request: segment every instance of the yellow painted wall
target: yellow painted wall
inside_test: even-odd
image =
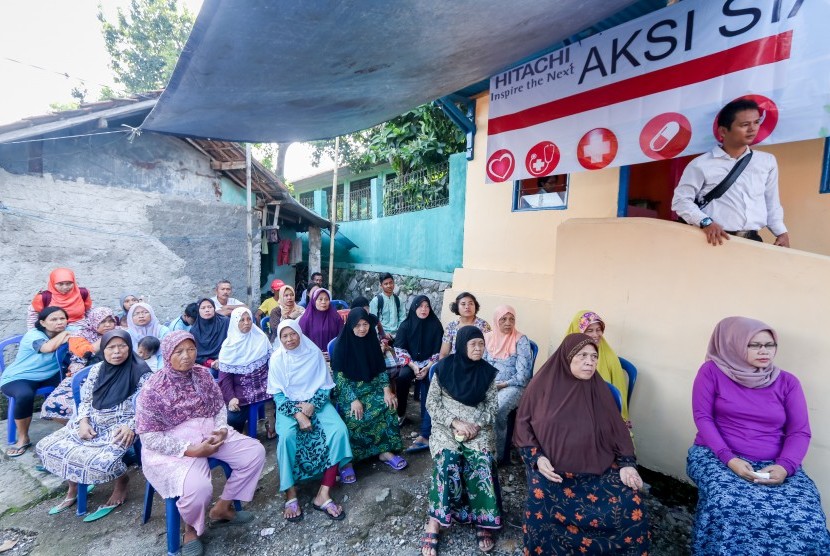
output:
[[[830,506],[830,418],[820,402],[830,393],[823,357],[830,297],[823,294],[830,271],[830,253],[830,195],[819,195],[823,139],[763,147],[779,160],[781,198],[794,249],[787,250],[735,238],[720,249],[707,246],[699,229],[652,219],[616,219],[619,173],[618,169],[572,174],[567,210],[512,212],[513,183],[485,184],[488,97],[477,98],[475,157],[468,167],[463,266],[454,272],[453,286],[444,296],[443,321],[451,321],[448,305],[461,290],[473,291],[482,306],[479,316],[491,321],[495,306],[508,302],[517,308],[517,327],[541,346],[537,369],[558,345],[573,314],[584,307],[595,310],[608,321],[608,338],[618,353],[634,362],[642,372],[632,404],[639,455],[646,466],[684,478],[686,451],[695,434],[691,414],[691,383],[704,355],[711,329],[721,317],[738,314],[767,320],[781,334],[780,364],[800,377],[807,392],[814,435],[806,466],[823,493],[827,510]],[[715,280],[719,289],[712,293]]]

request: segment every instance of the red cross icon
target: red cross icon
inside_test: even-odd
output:
[[[614,159],[618,151],[618,140],[615,134],[610,130],[606,128],[595,128],[586,133],[580,140],[577,146],[577,158],[579,163],[585,168],[591,170],[601,169],[609,165]]]

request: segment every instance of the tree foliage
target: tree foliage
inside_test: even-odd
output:
[[[340,159],[342,164],[349,166],[352,171],[359,172],[377,164],[388,162],[399,175],[407,174],[416,169],[424,169],[445,162],[451,154],[463,151],[466,146],[464,133],[454,125],[438,106],[430,103],[422,105],[393,119],[368,129],[341,137]],[[313,142],[313,164],[318,166],[322,155],[334,157],[334,140]]]
[[[183,49],[194,22],[194,16],[184,7],[179,8],[177,0],[131,0],[128,13],[119,7],[114,21],[107,21],[100,4],[97,18],[101,23],[106,48],[111,58],[110,66],[115,73],[116,81],[124,87],[127,93],[136,93],[163,88],[172,74],[179,55]]]

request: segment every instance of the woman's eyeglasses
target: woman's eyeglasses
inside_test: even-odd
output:
[[[762,349],[769,351],[775,350],[777,347],[777,343],[769,342],[771,343],[749,343],[747,346],[748,350],[759,351]]]

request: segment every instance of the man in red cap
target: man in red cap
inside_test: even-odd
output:
[[[264,316],[270,315],[271,311],[278,305],[279,297],[279,291],[285,284],[281,279],[274,279],[271,283],[271,290],[273,293],[273,297],[270,297],[264,300],[256,312],[255,317],[255,322],[258,324]]]

